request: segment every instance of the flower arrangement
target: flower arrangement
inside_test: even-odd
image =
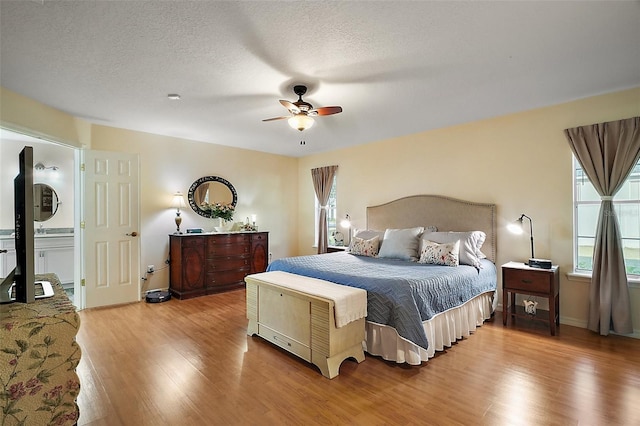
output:
[[[235,207],[231,204],[214,203],[210,204],[206,203],[201,207],[205,210],[208,210],[210,213],[212,218],[220,218],[226,221],[232,221]]]
[[[240,230],[243,231],[257,231],[257,227],[254,225],[247,223],[240,225]]]

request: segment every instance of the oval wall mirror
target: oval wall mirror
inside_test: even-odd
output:
[[[188,191],[188,202],[192,209],[198,214],[204,217],[211,217],[209,211],[205,210],[204,206],[217,203],[224,204],[232,204],[235,208],[237,201],[237,194],[235,189],[231,183],[225,179],[217,176],[205,176],[195,181],[190,187]]]
[[[57,211],[60,203],[56,191],[50,186],[43,183],[37,183],[33,185],[34,191],[34,221],[41,222],[46,221],[53,217]]]

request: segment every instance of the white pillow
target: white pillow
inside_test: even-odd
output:
[[[386,229],[381,245],[378,257],[385,258],[393,258],[405,260],[416,260],[418,256],[419,238],[423,231],[423,227],[414,227],[416,228],[398,229]]]
[[[372,238],[367,240],[358,237],[354,237],[350,247],[350,253],[355,255],[359,255],[371,257],[376,257],[378,253],[379,247],[379,238],[377,235]]]
[[[480,250],[486,238],[486,234],[481,231],[470,231],[468,232],[433,232],[423,234],[421,244],[424,244],[424,240],[440,243],[448,243],[460,241],[459,254],[459,263],[473,266],[477,268],[481,267],[480,259],[485,258],[484,254]]]
[[[459,263],[459,251],[460,241],[449,243],[440,244],[423,239],[421,253],[418,263],[433,264],[458,267]]]

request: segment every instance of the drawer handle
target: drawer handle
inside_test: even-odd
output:
[[[522,279],[521,281],[526,284],[531,284],[532,282],[532,280]]]
[[[274,341],[277,341],[278,340],[277,336],[274,335],[273,338]],[[289,342],[284,342],[288,345],[287,346],[291,347],[291,343]]]

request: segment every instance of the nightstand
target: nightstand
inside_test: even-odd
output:
[[[550,269],[532,268],[525,264],[517,262],[510,262],[502,265],[503,309],[503,324],[506,325],[509,314],[514,322],[517,317],[525,317],[536,320],[549,321],[551,335],[555,335],[557,326],[559,326],[559,266],[554,266]],[[542,316],[532,316],[525,313],[523,308],[517,309],[515,301],[517,293],[547,298],[549,306],[548,319]],[[542,313],[546,311],[538,310],[537,313]],[[508,296],[510,292],[511,297],[510,302]]]

